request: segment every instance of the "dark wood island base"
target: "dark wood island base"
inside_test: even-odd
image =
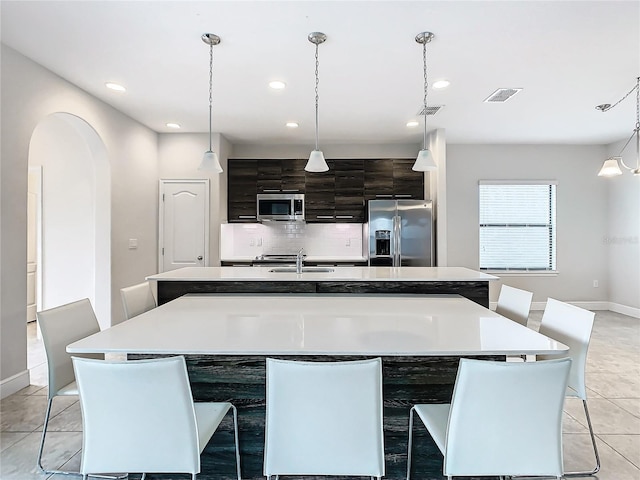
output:
[[[243,479],[264,479],[262,471],[264,440],[265,402],[265,356],[207,355],[186,355],[192,391],[195,401],[230,401],[238,408],[242,470]],[[446,403],[450,401],[460,357],[427,357],[383,356],[384,431],[385,435],[386,479],[406,479],[406,469],[409,408],[416,403]],[[202,467],[197,479],[206,480],[236,480],[233,431],[231,418],[226,418],[202,454]],[[418,422],[414,428],[414,459],[412,463],[412,479],[442,479],[442,456],[426,431]],[[287,356],[273,355],[272,358],[313,361],[343,361],[371,358],[364,356]],[[471,358],[504,361],[504,356],[476,356]],[[159,355],[129,355],[130,359],[151,358]],[[149,479],[174,479],[171,475],[149,476]],[[176,476],[176,480],[184,477]]]
[[[235,281],[179,280],[158,280],[158,305],[166,303],[188,293],[225,294],[235,293],[284,294],[418,294],[457,294],[469,299],[489,309],[489,281],[358,281],[330,281],[310,280],[288,281]]]

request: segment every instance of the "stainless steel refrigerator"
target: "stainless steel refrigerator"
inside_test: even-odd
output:
[[[432,267],[434,255],[432,202],[428,200],[369,200],[368,205],[369,257],[369,266],[411,266]]]

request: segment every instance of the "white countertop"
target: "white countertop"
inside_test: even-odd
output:
[[[333,267],[333,272],[322,273],[316,272],[306,272],[301,274],[291,273],[276,273],[269,271],[277,266],[260,266],[256,267],[187,267],[154,275],[148,276],[146,280],[167,281],[368,281],[372,282],[379,281],[498,281],[498,277],[462,267],[349,267],[343,266]]]
[[[411,295],[216,295],[191,295],[186,295],[115,326],[67,346],[68,353],[120,353],[254,355],[341,355],[424,356],[559,354],[567,351],[568,347],[501,316],[465,298],[454,295],[433,296]]]
[[[332,263],[368,262],[368,257],[360,256],[340,256],[340,257],[325,255],[327,256],[313,255],[305,255],[305,262],[312,262],[317,263],[321,262]],[[249,263],[256,260],[256,256],[237,256],[235,257],[229,257],[221,258],[221,261],[226,262],[242,262]]]

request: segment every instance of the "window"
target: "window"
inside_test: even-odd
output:
[[[479,187],[479,243],[480,247],[479,262],[480,270],[515,271],[556,271],[556,183],[552,182],[481,181]]]

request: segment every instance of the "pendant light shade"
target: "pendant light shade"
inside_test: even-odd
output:
[[[427,74],[426,49],[426,44],[433,40],[434,34],[430,32],[421,32],[415,37],[415,41],[423,46],[423,68],[424,86],[423,109],[423,124],[424,128],[423,137],[423,148],[419,152],[416,160],[412,168],[415,171],[433,171],[437,169],[437,166],[431,152],[427,148],[427,135],[426,116],[428,111],[427,106],[428,81]]]
[[[428,149],[424,149],[419,151],[417,158],[411,170],[418,171],[433,171],[437,169],[437,166],[433,157],[432,153]]]
[[[313,150],[310,155],[307,163],[305,167],[305,171],[312,172],[324,172],[330,170],[326,162],[322,151],[318,150]]]
[[[202,41],[208,45],[210,49],[209,76],[209,150],[204,153],[203,157],[198,170],[216,173],[222,173],[223,170],[219,162],[218,155],[212,150],[212,83],[213,61],[213,46],[220,43],[220,37],[214,34],[206,33],[201,36]]]
[[[319,64],[318,55],[318,46],[326,40],[326,34],[319,32],[313,32],[308,35],[308,40],[315,45],[315,129],[315,148],[310,155],[304,170],[310,172],[325,172],[329,170],[329,168],[325,160],[323,153],[319,148],[318,143],[319,132],[318,103],[319,98],[318,91],[319,78],[318,71]]]
[[[614,176],[623,175],[619,165],[616,157],[613,157],[606,160],[598,174],[598,176],[610,177]]]
[[[219,162],[218,154],[210,150],[204,153],[202,161],[198,169],[204,171],[208,171],[214,173],[222,173],[223,170]]]

